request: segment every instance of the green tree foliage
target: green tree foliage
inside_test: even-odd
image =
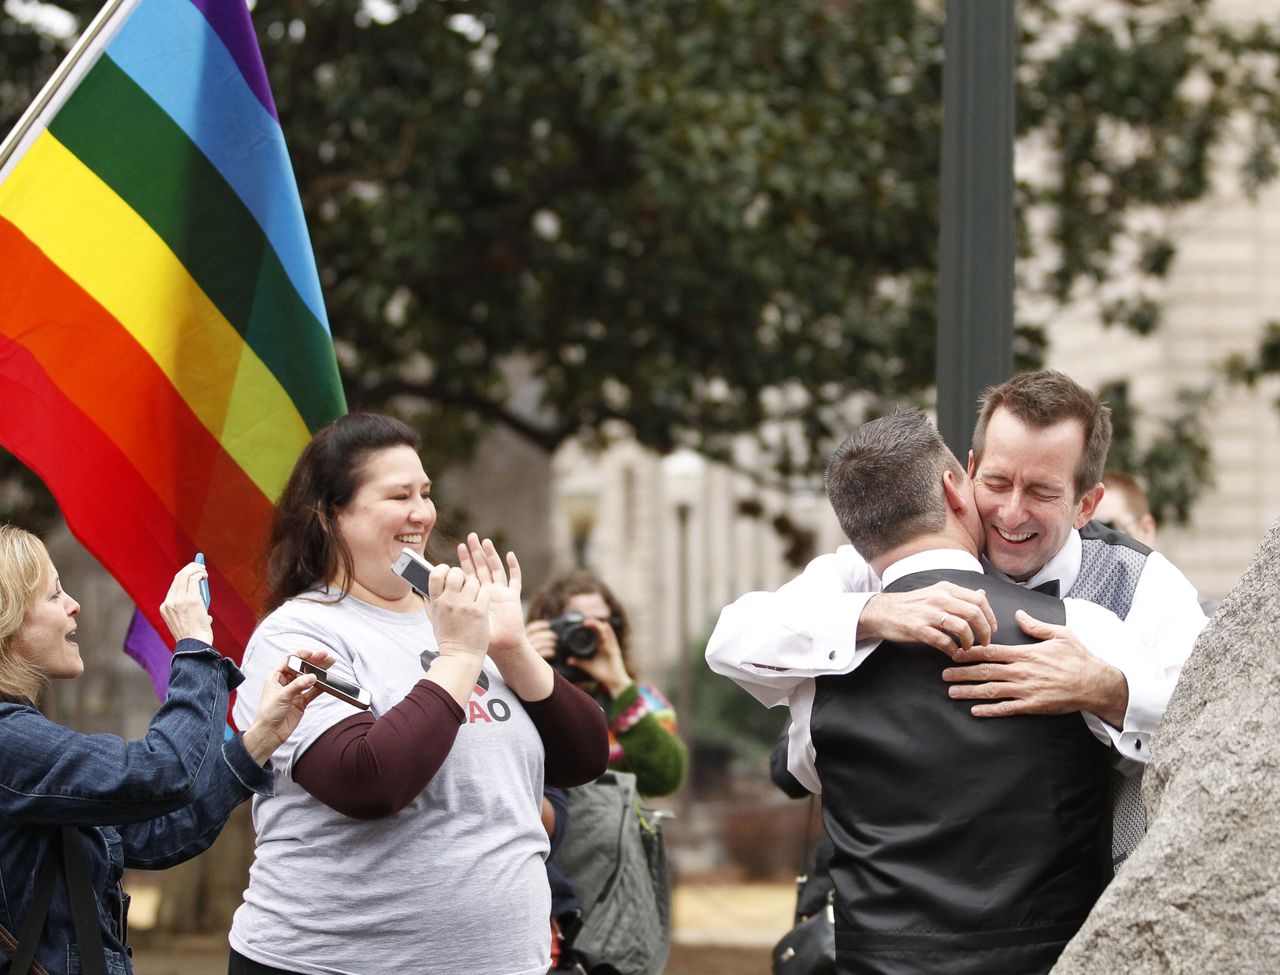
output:
[[[436,452],[461,453],[487,424],[505,424],[548,450],[574,434],[600,438],[621,429],[662,451],[683,443],[723,456],[731,437],[779,416],[794,421],[795,439],[772,444],[777,467],[803,469],[864,411],[898,400],[927,400],[933,380],[942,62],[942,3],[893,0],[646,0],[546,0],[542,3],[412,0],[258,0],[254,13],[312,231],[349,399],[354,407],[392,409],[424,425]],[[1279,107],[1274,82],[1275,35],[1265,27],[1233,28],[1214,19],[1207,0],[1069,5],[1022,0],[1018,108],[1021,149],[1038,161],[1018,188],[1021,308],[1019,363],[1035,365],[1044,352],[1043,324],[1056,307],[1096,291],[1104,319],[1146,333],[1160,321],[1150,285],[1168,272],[1175,250],[1148,218],[1202,197],[1234,109],[1244,113],[1246,176],[1256,184],[1274,174]],[[5,14],[0,36],[0,112],[12,120],[52,67],[60,46]]]
[[[1214,397],[1212,387],[1198,389],[1182,388],[1177,391],[1175,407],[1171,414],[1156,420],[1156,431],[1141,443],[1135,431],[1141,411],[1130,401],[1126,382],[1118,382],[1098,391],[1111,407],[1114,432],[1112,445],[1106,463],[1107,468],[1137,476],[1145,486],[1150,511],[1159,523],[1186,523],[1190,517],[1192,505],[1200,489],[1214,483],[1208,433],[1203,424],[1204,413]]]

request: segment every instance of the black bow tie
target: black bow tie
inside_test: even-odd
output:
[[[1058,597],[1060,593],[1060,587],[1059,580],[1055,579],[1051,579],[1035,587],[1032,587],[1035,591],[1044,593],[1054,597]]]

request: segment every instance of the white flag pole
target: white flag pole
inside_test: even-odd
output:
[[[90,51],[101,45],[94,43],[100,40],[104,44],[110,35],[101,36],[124,6],[135,6],[140,0],[108,0],[83,33],[11,131],[0,145],[0,182],[6,177],[10,159],[23,144],[26,138],[42,115],[56,100],[65,84],[72,76]]]

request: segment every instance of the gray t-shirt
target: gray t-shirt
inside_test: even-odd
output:
[[[274,755],[276,796],[254,798],[253,812],[258,844],[248,886],[229,933],[232,948],[254,961],[307,975],[372,975],[386,973],[541,975],[548,970],[550,897],[544,864],[549,843],[540,819],[544,753],[540,737],[520,702],[488,659],[446,761],[420,795],[398,814],[373,821],[354,821],[320,802],[292,781],[294,762],[327,730],[357,710],[325,693],[312,701],[294,734]],[[245,682],[239,689],[233,717],[240,728],[251,722],[265,678],[286,655],[299,649],[328,649],[338,657],[332,672],[370,690],[373,715],[380,716],[404,698],[434,657],[436,641],[425,612],[401,615],[348,596],[333,604],[323,594],[310,594],[288,601],[259,624],[244,655]]]

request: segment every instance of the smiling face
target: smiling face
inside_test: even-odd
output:
[[[973,478],[976,503],[983,524],[986,556],[992,565],[1017,581],[1030,579],[1063,548],[1072,528],[1082,527],[1092,515],[1103,489],[1097,484],[1076,499],[1074,479],[1084,451],[1084,431],[1081,422],[1071,419],[1042,428],[1029,427],[1003,407],[992,414],[987,428],[983,456],[979,461],[970,453],[969,472]]]
[[[352,592],[367,601],[386,606],[403,602],[411,595],[410,586],[391,571],[391,566],[403,548],[409,547],[421,555],[425,554],[427,540],[436,520],[436,510],[430,497],[431,483],[415,450],[404,444],[373,452],[362,466],[359,486],[349,503],[338,511],[337,528],[350,550],[353,564]]]
[[[26,609],[22,624],[12,637],[12,650],[18,656],[24,659],[45,679],[65,679],[77,677],[83,672],[84,666],[77,643],[73,639],[77,628],[76,617],[80,610],[79,604],[62,590],[59,578],[52,564],[48,564],[44,580]]]

